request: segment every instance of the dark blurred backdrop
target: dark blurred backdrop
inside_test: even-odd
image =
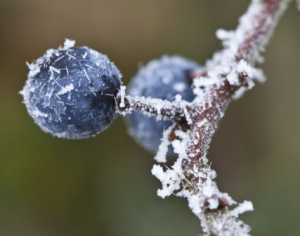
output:
[[[155,195],[161,183],[150,173],[153,163],[153,156],[142,149],[126,134],[126,128],[121,117],[114,122],[109,129],[94,138],[77,141],[59,139],[42,132],[28,115],[19,92],[26,81],[28,70],[24,61],[31,62],[41,56],[46,50],[63,44],[65,38],[75,39],[78,46],[86,45],[109,56],[123,73],[125,85],[136,72],[138,63],[160,57],[164,54],[178,54],[195,60],[202,64],[217,50],[221,49],[221,43],[215,38],[215,32],[218,28],[235,29],[239,16],[246,10],[249,0],[86,0],[0,0],[0,236],[92,236],[96,235],[107,236],[127,235],[132,236],[179,236],[183,235],[196,236],[201,233],[199,221],[188,208],[186,200],[174,197],[163,200]],[[239,201],[246,199],[253,201],[256,210],[241,217],[253,228],[252,235],[277,236],[299,235],[300,201],[300,107],[300,15],[293,3],[280,22],[265,55],[266,63],[262,66],[268,78],[267,83],[258,85],[237,102],[232,102],[213,141],[209,156],[212,161],[213,168],[217,170],[220,189]]]

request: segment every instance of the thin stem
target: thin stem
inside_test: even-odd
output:
[[[193,104],[180,100],[172,102],[165,100],[158,99],[154,98],[136,97],[132,97],[128,95],[124,95],[123,97],[119,93],[116,97],[116,109],[119,113],[124,115],[132,112],[133,111],[138,111],[146,115],[150,116],[154,116],[159,119],[168,120],[172,120],[179,124],[188,124],[193,119],[195,115],[199,113],[199,109],[198,111]],[[122,102],[122,97],[124,100],[125,104],[121,106]]]

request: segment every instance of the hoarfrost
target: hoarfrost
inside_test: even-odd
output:
[[[152,170],[152,174],[155,176],[162,182],[163,188],[158,190],[157,193],[159,197],[165,198],[166,196],[170,196],[174,191],[179,189],[180,187],[181,180],[178,176],[177,173],[169,169],[165,171],[164,172],[162,167],[158,165],[154,165]]]
[[[246,91],[254,86],[254,79],[259,82],[263,82],[266,80],[263,73],[260,69],[256,69],[252,66],[257,62],[262,64],[263,59],[259,52],[264,51],[264,47],[267,43],[271,35],[272,29],[276,25],[271,18],[265,22],[265,25],[261,26],[262,28],[267,27],[271,28],[270,33],[266,33],[265,39],[260,47],[255,51],[253,51],[253,57],[249,65],[243,58],[243,48],[239,48],[247,38],[251,36],[252,30],[258,25],[260,20],[259,17],[254,18],[253,16],[256,16],[263,11],[263,4],[257,0],[253,0],[246,14],[245,14],[239,19],[240,25],[235,31],[227,31],[223,29],[217,30],[216,35],[221,40],[225,48],[225,49],[214,54],[213,59],[206,62],[206,67],[208,74],[205,81],[204,77],[194,80],[194,93],[199,96],[203,96],[203,90],[201,90],[200,86],[207,88],[211,86],[208,81],[216,85],[222,81],[225,77],[231,85],[239,87],[235,95],[234,94],[234,99],[240,98],[243,94]],[[242,84],[239,78],[241,74],[247,79],[246,83]],[[282,13],[287,4],[283,2],[280,7]],[[241,55],[241,59],[236,62],[236,55]],[[276,16],[274,21],[277,20]],[[245,87],[245,84],[249,85]]]
[[[266,77],[263,71],[264,70],[259,69],[255,69],[254,74],[254,80],[255,78],[258,82],[263,83],[266,81]]]
[[[179,94],[178,93],[175,97],[175,102],[180,102],[182,100],[182,96]]]
[[[239,78],[236,72],[233,71],[229,73],[227,77],[228,82],[232,85],[238,85],[240,84],[239,79]]]
[[[65,39],[64,45],[63,49],[65,50],[69,50],[68,49],[75,46],[75,40]]]
[[[60,70],[55,68],[52,66],[49,67],[49,68],[51,75],[50,76],[50,80],[53,80],[54,78],[54,72],[58,73],[59,74],[60,74]]]
[[[239,206],[235,208],[235,209],[231,211],[231,215],[237,217],[239,217],[237,216],[248,211],[253,211],[254,209],[252,202],[248,201],[244,201],[244,202],[239,204]]]
[[[184,109],[183,108],[185,116],[188,124],[191,125],[192,124],[192,120],[190,116],[190,115],[187,110],[185,106]]]
[[[185,101],[177,100],[175,100],[175,106],[174,103],[168,100],[163,100],[155,98],[147,97],[148,98],[142,97],[135,97],[127,96],[127,97],[129,104],[129,108],[121,109],[120,108],[117,112],[125,116],[126,114],[130,114],[134,109],[135,111],[135,106],[139,107],[139,111],[149,117],[155,115],[157,120],[168,120],[176,115],[176,111],[175,108],[181,108],[183,112],[183,110],[187,107],[191,107],[192,105],[193,104]],[[185,118],[189,120],[191,115],[189,111],[186,111]],[[121,89],[117,95],[117,97],[123,97]],[[179,96],[175,96],[175,99],[179,99]],[[118,107],[122,108],[120,105]]]
[[[89,82],[90,84],[91,82],[91,81],[88,74],[87,73],[84,67],[83,70],[86,77]]]
[[[44,113],[43,113],[37,109],[33,110],[32,114],[37,117],[40,117],[38,116],[43,117],[48,117],[48,115]]]
[[[169,136],[174,127],[174,125],[173,125],[168,128],[168,129],[163,132],[163,137],[162,135],[161,143],[158,149],[158,151],[155,157],[154,158],[157,162],[161,163],[165,163],[167,160],[167,155],[169,144],[170,146]]]
[[[29,64],[27,61],[26,63],[29,69],[29,73],[28,75],[29,77],[33,77],[40,72],[40,68],[37,64],[33,63]]]
[[[71,85],[68,85],[62,88],[57,94],[58,95],[62,95],[66,93],[71,92],[74,88],[73,84],[69,84]]]
[[[121,86],[120,91],[120,96],[121,100],[120,107],[123,108],[125,107],[125,101],[124,96],[125,98],[125,92],[126,86]]]
[[[235,92],[232,98],[234,99],[232,100],[237,100],[241,98],[248,89],[244,87],[241,87],[236,91]]]
[[[83,56],[82,54],[83,59],[85,59],[87,55],[87,54],[86,52]]]
[[[40,67],[43,63],[48,62],[49,62],[53,54],[59,56],[59,54],[58,50],[67,50],[75,46],[75,40],[65,39],[64,46],[65,47],[59,47],[59,49],[57,50],[51,49],[47,50],[45,54],[35,62],[31,63],[32,64],[27,63],[27,65],[29,68],[29,70],[28,77],[31,78],[38,74],[40,71]],[[50,67],[51,76],[53,72]],[[58,72],[54,70],[55,72],[60,73]],[[52,76],[51,77],[52,79]]]

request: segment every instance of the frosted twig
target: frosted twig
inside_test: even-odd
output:
[[[116,97],[116,108],[118,112],[123,115],[129,114],[133,111],[138,111],[149,116],[155,116],[159,119],[168,120],[172,120],[178,123],[183,124],[187,124],[187,119],[192,119],[195,115],[199,113],[199,110],[196,110],[194,105],[185,101],[178,101],[170,102],[170,101],[153,98],[137,97],[132,97],[128,95],[125,95],[122,93],[120,91]],[[122,105],[122,97],[124,103]],[[186,110],[186,112],[183,111]]]
[[[167,156],[168,148],[171,143],[170,138],[170,136],[175,127],[174,123],[173,125],[168,128],[168,129],[163,132],[163,137],[162,135],[161,143],[158,149],[156,156],[153,158],[158,162],[163,163],[167,162]]]
[[[226,76],[220,67],[227,67],[231,71],[237,67],[240,62],[244,60],[254,65],[260,57],[259,58],[259,53],[267,43],[279,18],[284,11],[289,0],[267,0],[261,1],[257,0],[253,0],[247,12],[240,20],[240,24],[235,32],[226,44],[228,46],[222,51],[215,54],[213,59],[207,62],[206,70],[202,70],[201,74],[195,72],[194,77],[197,78],[202,75],[205,75],[212,79],[215,77],[225,78]],[[197,123],[201,121],[205,118],[209,121],[208,127],[204,128],[207,131],[211,130],[211,133],[207,136],[211,137],[216,124],[223,115],[219,113],[225,112],[227,106],[230,101],[233,94],[236,89],[229,81],[224,80],[222,84],[211,87],[209,91],[205,93],[204,101],[206,101],[205,105],[208,109],[202,113],[195,117],[194,123],[192,129],[191,139],[198,133],[202,134],[210,132],[204,132],[203,127],[197,126]],[[201,151],[198,153],[197,158],[200,158],[206,154],[207,146],[205,144],[209,138],[202,137],[203,142],[201,142],[195,146],[191,144],[187,152],[191,153],[200,148]],[[247,80],[249,74],[244,73],[239,75],[239,80],[241,80],[241,87],[243,84],[242,80]],[[218,115],[219,119],[213,119]]]
[[[236,218],[239,214],[253,209],[252,203],[247,201],[233,210],[229,210],[228,206],[236,204],[228,194],[220,192],[215,181],[216,173],[210,168],[210,164],[206,157],[212,137],[217,127],[218,121],[222,118],[227,107],[236,91],[241,88],[240,93],[254,86],[253,78],[262,81],[261,73],[252,67],[258,62],[262,62],[260,54],[272,34],[278,20],[286,8],[288,0],[252,0],[247,12],[241,19],[237,30],[229,32],[219,31],[218,36],[223,40],[224,50],[215,54],[212,60],[206,62],[206,66],[199,71],[194,71],[194,91],[197,96],[194,101],[194,109],[199,111],[192,119],[191,131],[181,134],[181,138],[172,142],[175,152],[180,156],[172,167],[165,172],[156,164],[151,172],[162,182],[163,187],[157,194],[163,198],[175,192],[179,196],[187,198],[190,208],[200,220],[205,235],[222,235],[248,236],[251,228]]]
[[[170,119],[177,122],[177,126],[166,131],[163,136],[162,145],[156,159],[163,162],[167,160],[161,155],[166,153],[166,147],[171,141],[175,153],[179,154],[178,158],[172,167],[165,171],[158,164],[153,167],[152,172],[162,183],[163,188],[158,191],[158,195],[164,198],[173,194],[187,198],[190,207],[193,212],[200,220],[205,235],[236,236],[245,236],[249,235],[250,228],[237,218],[239,214],[253,209],[252,203],[246,201],[231,211],[228,207],[237,203],[227,194],[220,192],[215,181],[216,173],[210,167],[210,163],[206,157],[212,137],[219,121],[224,115],[225,110],[233,97],[238,98],[246,91],[254,86],[254,78],[262,83],[265,79],[262,72],[254,68],[255,64],[264,61],[260,55],[270,38],[278,20],[291,0],[252,0],[247,12],[240,19],[238,28],[234,31],[218,30],[217,35],[223,42],[224,50],[215,54],[211,60],[207,61],[206,65],[198,71],[193,72],[193,84],[196,97],[192,103],[178,100],[171,102],[153,98],[135,97],[126,96],[123,91],[116,96],[116,108],[119,113],[124,115],[134,110],[139,111],[150,116],[155,116],[159,119]],[[167,140],[172,132],[173,140]],[[185,129],[176,129],[181,126]]]

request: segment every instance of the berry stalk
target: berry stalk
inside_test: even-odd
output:
[[[192,103],[185,102],[180,100],[173,102],[167,100],[163,100],[155,98],[134,97],[127,95],[121,96],[119,93],[116,97],[116,108],[117,112],[124,115],[129,114],[133,111],[138,111],[148,116],[155,116],[159,120],[171,120],[177,123],[182,125],[186,124],[190,124],[191,121],[199,112]],[[125,106],[122,105],[122,97],[124,100]]]

